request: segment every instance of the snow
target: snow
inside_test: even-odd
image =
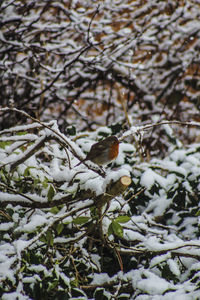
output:
[[[185,218],[180,226],[182,235],[175,235],[176,226],[157,227],[157,223],[153,218],[162,217],[173,203],[173,197],[168,197],[167,191],[175,189],[180,182],[189,195],[193,193],[193,188],[188,179],[188,174],[194,177],[199,175],[199,164],[200,156],[195,148],[173,150],[169,156],[162,160],[154,157],[150,163],[144,162],[137,165],[137,159],[134,146],[126,141],[122,141],[120,145],[119,157],[111,166],[105,166],[105,179],[83,165],[76,169],[70,170],[66,161],[66,152],[55,142],[46,143],[44,150],[52,159],[46,164],[42,165],[34,155],[29,158],[15,170],[14,176],[17,180],[23,175],[26,169],[30,166],[30,176],[39,180],[48,179],[48,185],[42,189],[41,196],[34,192],[26,192],[26,196],[30,197],[33,202],[47,202],[47,195],[50,183],[61,182],[58,191],[55,184],[55,194],[54,199],[58,200],[66,195],[72,195],[72,199],[77,190],[90,190],[96,195],[102,195],[110,183],[118,180],[123,176],[131,177],[135,186],[145,187],[144,195],[149,199],[146,207],[140,195],[132,201],[131,205],[141,200],[141,205],[137,205],[138,211],[141,210],[141,214],[132,216],[130,222],[123,224],[123,239],[128,242],[136,244],[136,250],[149,251],[156,256],[150,261],[150,270],[143,270],[141,277],[133,271],[131,278],[134,290],[142,292],[134,297],[139,300],[141,296],[150,297],[161,297],[168,300],[171,294],[178,299],[194,292],[194,284],[182,283],[192,269],[197,270],[196,260],[186,257],[190,255],[199,255],[200,242],[195,237],[195,228],[198,219],[194,216]],[[40,242],[41,235],[45,235],[47,231],[60,221],[69,229],[73,228],[73,218],[80,216],[87,216],[92,219],[91,212],[87,207],[94,202],[92,198],[72,204],[68,208],[64,206],[53,213],[49,211],[36,210],[31,214],[20,215],[21,206],[17,206],[12,215],[12,222],[1,222],[0,229],[4,234],[4,244],[0,246],[0,275],[1,279],[9,278],[13,283],[15,280],[15,274],[12,266],[15,262],[20,270],[20,261],[25,250],[33,250]],[[73,236],[65,236],[61,234],[54,237],[54,243],[59,245],[73,243],[82,254],[82,264],[85,256],[90,262],[85,263],[96,271],[91,283],[99,285],[116,280],[117,276],[111,277],[106,273],[101,273],[101,262],[99,254],[95,253],[88,254],[85,248],[87,237],[81,231]],[[103,210],[102,229],[104,234],[107,235],[108,229],[113,219],[118,216],[118,212],[129,215],[130,211],[129,202],[125,200],[124,195],[120,195],[110,201],[110,206],[107,211]],[[84,156],[82,150],[88,152],[91,146],[103,132],[110,133],[106,128],[99,128],[98,132],[88,133],[88,138],[80,138],[73,142],[68,139],[71,146]],[[44,273],[46,277],[53,273],[41,264],[29,266],[29,270],[36,274],[32,277],[24,277],[22,281],[30,284],[40,280],[38,273]],[[170,270],[180,281],[178,286],[162,277],[159,268],[159,264],[167,264]],[[8,202],[21,201],[29,203],[30,201],[21,195],[17,196],[8,192],[0,191],[0,201]],[[4,161],[7,154],[11,161],[23,157],[24,153],[18,151],[14,154],[10,150],[14,145],[9,145],[1,154]],[[67,286],[70,286],[71,279],[69,275],[63,273],[60,266],[56,264],[55,269],[57,277],[61,277]],[[180,259],[189,270],[183,276],[181,267],[178,261],[172,254],[178,252],[187,256]],[[6,232],[12,230],[17,223],[17,227],[12,232],[20,236],[17,241],[13,241]],[[133,126],[124,134],[138,132],[138,127]],[[172,223],[176,224],[180,217],[174,214]],[[58,261],[63,259],[62,255],[58,250],[56,257]],[[110,243],[114,243],[115,239],[114,234],[108,237]],[[160,187],[155,193],[151,195],[151,188]],[[17,285],[19,296],[24,286]],[[128,278],[128,274],[118,275],[118,278]],[[52,123],[55,130],[59,132],[56,122]],[[193,237],[193,240],[185,241],[182,236],[189,238]],[[53,134],[47,132],[43,129],[39,134]],[[70,159],[77,161],[70,153]],[[129,157],[131,163],[126,163],[127,157]],[[31,233],[36,233],[33,237],[29,239]],[[166,130],[171,134],[170,127]],[[133,195],[136,192],[132,186]],[[8,207],[14,209],[11,203]],[[17,142],[13,141],[17,149]],[[159,255],[163,251],[168,253]],[[128,253],[129,249],[123,249]],[[134,165],[131,164],[134,158]],[[66,262],[65,267],[70,263]]]
[[[0,200],[3,201],[8,201],[6,202],[13,201],[23,201],[25,200],[24,197],[20,196],[16,199],[15,195],[10,194],[8,193],[0,192]]]
[[[59,275],[62,279],[66,285],[66,286],[70,286],[70,278],[69,278],[62,272],[60,272]]]
[[[35,271],[33,272],[39,273],[43,272],[45,274],[43,275],[50,276],[51,274],[47,269],[47,268],[40,264],[36,265],[33,264],[29,267],[30,271]]]
[[[168,184],[168,180],[155,172],[149,169],[142,174],[141,179],[141,185],[147,188],[151,188],[155,183],[156,182],[162,186],[164,189]]]
[[[161,263],[166,261],[167,259],[171,258],[171,254],[169,251],[167,254],[161,255],[155,257],[151,260],[151,264],[150,265],[151,269],[157,265],[161,264]]]
[[[21,259],[21,252],[25,250],[29,245],[29,241],[25,241],[20,239],[16,241],[13,243],[13,244],[16,249],[16,251],[20,259]]]
[[[168,290],[172,288],[172,285],[165,280],[155,275],[152,275],[151,278],[144,279],[140,280],[137,284],[137,288],[143,291],[151,294],[152,295],[161,295],[167,291]]]
[[[2,137],[1,136],[0,141],[18,141],[22,140],[24,141],[28,140],[33,141],[39,138],[38,137],[38,136],[34,134],[27,134],[25,135],[20,136],[6,137]]]
[[[5,168],[1,168],[0,215],[0,288],[6,288],[2,299],[30,299],[23,290],[25,283],[28,291],[34,289],[34,283],[42,283],[56,276],[57,290],[71,291],[72,283],[83,267],[93,282],[88,282],[88,276],[81,276],[82,283],[102,285],[113,284],[107,297],[120,298],[121,287],[133,285],[132,298],[139,300],[185,300],[200,299],[198,284],[200,275],[199,256],[200,245],[198,228],[200,163],[199,144],[185,145],[179,133],[191,136],[191,141],[199,135],[200,122],[189,122],[196,127],[187,131],[186,125],[175,132],[170,124],[164,124],[163,115],[172,117],[173,108],[162,105],[174,91],[185,93],[184,101],[180,100],[180,108],[188,114],[180,115],[182,120],[197,118],[196,100],[200,93],[190,82],[199,78],[195,69],[199,59],[199,1],[186,1],[185,5],[174,5],[174,1],[105,1],[97,8],[95,1],[74,1],[70,4],[51,1],[49,9],[43,10],[42,2],[32,1],[28,12],[22,15],[13,1],[6,1],[2,7],[2,27],[0,35],[5,55],[2,61],[3,71],[2,83],[5,88],[4,95],[13,95],[12,87],[7,86],[11,76],[15,79],[12,86],[16,93],[16,99],[26,94],[26,82],[30,83],[32,96],[36,96],[29,108],[34,107],[38,100],[42,103],[43,98],[52,105],[46,110],[44,119],[55,118],[45,126],[50,126],[52,130],[44,128],[39,122],[4,130],[0,133],[2,141],[12,143],[0,149],[0,165],[7,164]],[[110,134],[117,134],[121,140],[118,158],[110,165],[105,167],[105,179],[84,165],[72,168],[79,161],[72,153],[84,158],[93,143]],[[119,180],[122,176],[129,176],[132,180],[130,188],[110,201],[109,208],[102,209],[102,223],[105,242],[96,234],[101,224],[95,215],[93,197],[77,202],[76,194],[90,190],[96,195],[103,195],[111,182]],[[119,272],[112,276],[102,272],[104,244],[113,253],[119,251],[125,268],[129,265],[124,258],[136,264],[128,273]],[[132,138],[147,145],[150,132],[153,140],[157,140],[169,150],[163,153],[165,158],[144,157],[144,163],[140,159],[136,147],[128,142]],[[107,235],[109,224],[120,215],[128,215],[132,219],[123,225],[123,239]],[[53,208],[33,209],[34,204],[48,203],[47,195],[50,185],[54,186],[56,200],[72,197],[69,202]],[[42,139],[49,138],[43,148],[19,165],[13,172],[9,172],[11,163],[24,159]],[[95,228],[91,235],[87,226],[74,226],[73,218],[87,216]],[[58,124],[65,130],[64,122],[68,125],[76,124],[77,135],[67,136],[60,132]],[[41,245],[40,237],[52,231],[54,246]],[[131,125],[125,124],[125,117],[120,101],[120,96],[127,101],[127,113]],[[72,167],[70,171],[67,154],[57,142],[55,137],[66,143]],[[177,280],[172,281],[159,268],[166,265]],[[171,77],[180,67],[183,71],[175,84],[170,85]],[[89,40],[95,45],[77,57]],[[62,222],[64,227],[60,234],[56,234],[56,225]],[[71,112],[76,108],[84,117],[77,122],[77,115]],[[13,37],[20,35],[21,40],[7,38],[7,32],[13,32]],[[38,264],[31,262],[37,252],[41,260]],[[71,105],[70,109],[62,116],[66,103]],[[41,90],[54,83],[41,97]],[[16,65],[12,60],[13,48],[16,53]],[[103,81],[97,75],[96,70],[103,72]],[[166,92],[161,102],[157,101],[162,92]],[[159,136],[157,128],[164,128],[164,133]],[[170,61],[173,66],[167,71],[165,67]],[[95,105],[100,114],[95,116],[93,109]],[[133,196],[144,187],[144,191],[136,197]],[[1,112],[8,114],[7,108],[0,108]],[[46,247],[49,255],[42,259]],[[90,131],[82,131],[90,123]],[[134,87],[127,98],[129,86]],[[23,131],[28,133],[24,135],[16,134]],[[35,67],[29,73],[31,63]],[[115,84],[108,89],[109,82]],[[81,84],[81,77],[87,83]],[[55,83],[56,75],[61,76]],[[135,256],[140,250],[143,254]],[[115,74],[120,77],[116,82]],[[93,80],[97,86],[90,84]],[[30,207],[24,208],[23,203]]]
[[[103,188],[103,182],[101,178],[95,177],[97,178],[88,178],[85,183],[84,185],[84,189],[86,190],[90,190],[96,194],[97,196],[103,193],[104,189]]]
[[[30,220],[30,221],[23,225],[22,224],[21,230],[25,232],[34,232],[36,229],[37,228],[41,226],[46,224],[47,222],[47,220],[45,216],[39,215],[33,215]]]
[[[155,216],[161,216],[163,215],[165,211],[169,206],[172,201],[172,199],[167,199],[166,195],[162,195],[156,196],[155,194],[154,200],[149,203],[148,208],[144,211],[147,213],[153,211]]]
[[[89,171],[86,173],[87,172],[77,173],[76,177],[78,181],[79,180],[81,184],[81,188],[85,190],[89,190],[93,192],[97,195],[102,194],[104,190],[103,189],[103,181],[102,177],[96,175],[95,176],[93,171]]]
[[[177,237],[172,235],[170,236],[172,239],[172,240],[164,244],[160,243],[159,239],[155,236],[150,237],[148,240],[144,241],[144,243],[149,250],[152,251],[156,251],[171,250],[175,249],[174,250],[185,247],[191,247],[192,245],[199,248],[200,246],[200,241],[196,240],[197,241],[193,240],[190,242],[184,242]]]
[[[130,173],[127,169],[123,168],[121,168],[115,171],[110,171],[106,177],[105,179],[103,188],[105,188],[111,181],[115,182],[121,178],[122,176],[126,176],[130,177]]]
[[[199,255],[200,240],[184,241],[178,236],[174,234],[168,234],[166,229],[156,228],[156,222],[152,223],[150,217],[153,210],[153,217],[158,216],[162,216],[170,205],[173,199],[167,197],[166,192],[171,187],[177,184],[177,176],[182,179],[182,184],[187,191],[191,193],[192,189],[187,179],[187,175],[191,165],[198,165],[199,159],[198,153],[186,155],[188,150],[176,150],[176,157],[181,165],[176,165],[175,161],[171,161],[172,154],[161,162],[157,159],[152,160],[152,164],[142,163],[137,170],[138,178],[141,171],[140,183],[148,189],[154,186],[155,182],[161,186],[158,193],[153,195],[146,208],[142,211],[148,213],[149,217],[145,222],[144,215],[133,216],[133,220],[136,224],[127,223],[124,228],[124,238],[128,241],[140,243],[142,249],[146,249],[152,252],[156,255],[160,251],[167,251],[166,254],[156,256],[151,260],[150,267],[151,273],[143,269],[143,277],[138,277],[134,272],[132,279],[133,289],[137,291],[141,291],[142,295],[137,295],[134,299],[143,299],[142,296],[149,297],[146,299],[165,299],[169,300],[171,297],[179,299],[189,299],[193,293],[198,296],[198,292],[194,291],[195,285],[187,283],[176,285],[162,278],[158,269],[158,265],[164,263],[168,264],[170,271],[178,278],[184,278],[181,273],[181,268],[178,261],[170,254],[177,251],[184,254]],[[13,222],[3,223],[0,224],[0,230],[4,232],[12,228],[14,222],[19,223],[15,233],[31,233],[47,225],[44,232],[59,218],[63,220],[63,223],[72,221],[74,212],[79,209],[86,207],[89,203],[77,203],[75,210],[71,210],[72,216],[64,208],[54,216],[50,212],[42,213],[35,212],[30,217],[26,216],[20,217],[17,211],[12,215]],[[15,281],[15,276],[11,266],[16,262],[16,257],[21,258],[24,250],[34,248],[38,238],[37,236],[30,240],[27,239],[28,235],[24,234],[15,242],[0,247],[0,276]],[[84,167],[84,173],[77,174],[76,178],[83,189],[89,189],[100,195],[104,192],[107,186],[112,180],[116,181],[123,176],[133,176],[134,168],[123,166],[112,170],[106,167],[107,174],[105,179]],[[65,159],[65,153],[61,151],[53,144],[49,153],[54,153],[55,155],[51,162],[49,174],[58,179],[71,180],[76,173],[75,170],[68,171],[68,166],[62,167],[62,159]],[[122,196],[112,200],[109,210],[103,220],[103,232],[106,234],[111,221],[110,216],[120,210],[125,201]],[[73,237],[66,237],[62,236],[54,238],[54,243],[72,243],[79,238],[82,240],[75,245],[84,253],[83,257],[88,255],[84,247],[87,237],[81,239],[82,233]],[[194,233],[196,217],[186,217],[181,226],[187,228],[181,232],[190,236]],[[91,283],[100,285],[111,281],[117,278],[110,277],[105,273],[95,274]],[[91,262],[94,269],[100,271],[101,267],[99,254],[91,254]],[[198,265],[192,260],[187,258],[180,258],[186,267],[188,265],[188,270],[197,269]],[[62,269],[56,264],[57,276],[61,276],[65,284],[69,286],[71,278],[62,273]],[[52,273],[41,265],[31,267],[33,272],[43,272],[47,276]],[[126,151],[130,153],[134,151],[134,147],[126,143],[122,143],[121,153],[122,157]],[[4,192],[0,192],[0,199],[7,201],[14,201],[14,195]],[[27,277],[23,278],[23,283],[28,282],[32,283],[41,279],[35,275],[31,278]],[[26,193],[35,201],[45,201],[45,198],[31,193]],[[38,167],[35,159],[31,158],[25,165],[34,165],[36,172]],[[69,192],[72,187],[68,187],[68,181],[62,185],[62,191]],[[127,202],[124,212],[129,212],[130,208]],[[63,195],[59,191],[56,195],[56,199]],[[114,236],[109,236],[110,241],[114,241]],[[18,285],[18,296],[22,286]],[[149,191],[145,191],[145,195],[150,195]],[[8,259],[9,254],[14,255],[13,257]],[[85,214],[90,216],[89,209]],[[141,230],[143,230],[148,234],[144,235]],[[120,156],[119,162],[123,164]],[[22,200],[20,195],[17,200]],[[167,176],[164,173],[168,171]],[[152,171],[156,168],[157,171]]]
[[[34,276],[28,277],[24,277],[23,279],[23,283],[27,284],[25,283],[32,283],[30,284],[37,282],[37,281],[41,281],[41,279],[36,273]]]
[[[181,274],[180,269],[176,261],[171,259],[168,259],[168,264],[171,271],[175,276],[180,276]]]
[[[12,265],[15,261],[15,259],[13,258],[9,258],[5,255],[4,257],[0,256],[0,279],[7,278],[12,282],[14,283],[15,281],[15,276],[14,272],[11,267],[12,267]]]
[[[153,165],[155,162],[155,168],[161,167],[162,168],[168,170],[172,172],[177,173],[184,176],[185,178],[187,175],[187,170],[183,165],[179,166],[178,167],[175,161],[171,161],[167,158],[163,160],[162,161],[162,165],[160,166],[160,163],[158,164],[157,165],[158,161],[157,159],[153,159],[152,162]],[[172,174],[167,175],[170,176],[172,176]]]
[[[12,292],[10,293],[4,293],[3,298],[2,296],[2,300],[16,300],[14,299],[19,300],[29,300],[31,299],[27,296],[25,296],[18,292]]]
[[[110,277],[106,274],[108,273],[103,273],[99,274],[95,273],[94,272],[93,277],[91,284],[94,285],[103,285],[104,283],[108,283],[110,281]]]
[[[94,263],[98,268],[100,270],[101,270],[101,266],[100,261],[101,257],[99,255],[95,254],[91,254],[91,258]]]
[[[41,124],[37,123],[34,123],[30,124],[16,126],[14,127],[14,131],[17,132],[25,132],[30,129],[41,128],[42,126]],[[1,131],[0,133],[2,134],[6,133],[13,132],[13,128],[9,128],[11,129],[6,129]],[[51,126],[52,123],[50,122],[44,124],[47,124],[45,125]],[[2,111],[6,110],[8,108],[1,108]]]
[[[128,239],[126,240],[139,241],[144,241],[145,239],[145,237],[141,234],[137,232],[133,232],[135,231],[125,229],[124,232],[124,237]]]
[[[13,227],[13,223],[11,222],[7,222],[9,223],[1,223],[0,226],[0,231],[7,231]]]
[[[119,153],[117,159],[115,160],[116,164],[121,165],[125,163],[125,160],[127,153],[132,153],[130,154],[134,155],[135,149],[136,148],[132,145],[128,143],[120,143],[119,148]]]

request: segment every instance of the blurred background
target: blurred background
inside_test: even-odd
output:
[[[52,1],[1,1],[0,10],[0,105],[4,107],[12,105],[43,121],[56,119],[62,132],[68,135],[71,131],[95,130],[100,126],[111,126],[114,133],[122,132],[132,125],[140,125],[165,120],[200,121],[200,1],[111,1]],[[143,146],[147,155],[153,156],[165,154],[173,137],[161,127],[149,132],[145,139]],[[175,133],[185,145],[199,140],[199,130],[176,127]],[[0,130],[22,123],[26,120],[20,115],[3,112],[0,116]]]

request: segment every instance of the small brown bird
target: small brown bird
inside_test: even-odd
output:
[[[96,164],[100,166],[103,165],[105,165],[116,159],[118,155],[119,151],[119,143],[120,143],[117,137],[115,136],[110,136],[92,145],[91,149],[90,150],[85,159],[80,162],[75,166],[77,166],[86,161],[89,160]]]

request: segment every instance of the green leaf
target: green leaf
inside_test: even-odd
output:
[[[53,246],[53,235],[51,230],[48,230],[46,234],[46,239],[47,243],[49,246]]]
[[[2,181],[2,182],[7,183],[6,177],[5,177],[3,169],[1,169],[0,173],[0,177]]]
[[[55,206],[51,208],[50,211],[51,213],[56,214],[60,211],[58,207]]]
[[[5,148],[5,147],[10,145],[12,143],[9,141],[1,141],[0,144],[0,148],[6,149]]]
[[[26,168],[24,172],[24,176],[27,177],[25,176],[30,176],[31,175],[30,172],[31,167],[33,169],[35,169],[35,167],[32,167],[30,166]]]
[[[12,217],[15,211],[11,208],[8,207],[6,210],[6,211],[10,217]]]
[[[46,236],[44,235],[42,235],[39,240],[44,243],[46,244],[47,243]]]
[[[58,223],[56,227],[56,230],[58,234],[59,235],[62,231],[64,227],[63,223]]]
[[[55,194],[55,190],[53,186],[54,185],[50,185],[47,195],[48,201],[51,201],[53,198]]]
[[[119,237],[123,237],[123,228],[119,223],[114,220],[111,224],[112,224],[112,227],[114,234],[118,236]]]
[[[43,187],[46,189],[48,186],[48,178],[46,176],[44,180],[42,183]]]
[[[70,284],[72,288],[75,287],[76,287],[80,284],[79,283],[77,278],[74,278],[74,279],[70,281]]]
[[[57,279],[51,282],[48,282],[48,286],[47,290],[48,292],[55,289],[58,285],[58,280]]]
[[[25,269],[26,265],[24,265],[20,268],[19,273],[23,273],[24,269]]]
[[[73,220],[73,222],[74,224],[79,225],[86,224],[84,223],[88,222],[89,218],[90,219],[89,217],[81,216],[76,218]]]
[[[74,221],[67,221],[63,220],[63,224],[66,225],[67,225],[73,222]]]
[[[119,295],[117,299],[120,300],[126,300],[130,299],[130,294],[126,293],[128,294],[122,293],[124,294]]]
[[[108,236],[112,235],[113,234],[114,234],[112,226],[112,223],[111,223],[108,228]]]
[[[25,135],[29,132],[25,131],[21,131],[23,132],[17,132],[16,135],[21,136]]]
[[[120,216],[115,219],[116,222],[121,223],[128,223],[126,222],[130,221],[131,218],[129,216],[123,215],[125,216]]]
[[[92,217],[92,219],[96,219],[100,217],[99,216],[97,208],[94,206],[93,205],[90,209],[90,213]]]

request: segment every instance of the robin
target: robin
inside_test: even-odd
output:
[[[115,136],[110,136],[92,145],[91,149],[90,150],[85,159],[80,162],[75,166],[77,166],[86,161],[87,160],[89,160],[96,164],[100,166],[103,165],[105,165],[116,159],[118,155],[119,151],[119,143],[120,143],[117,137]]]

